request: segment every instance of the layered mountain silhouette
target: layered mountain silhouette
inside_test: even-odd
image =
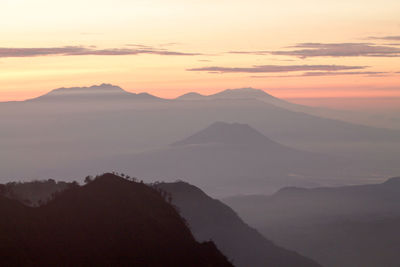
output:
[[[15,199],[26,205],[36,207],[34,206],[39,206],[44,203],[51,199],[53,195],[63,191],[67,189],[74,184],[61,181],[57,182],[52,179],[50,179],[46,181],[18,182],[11,182],[4,185],[0,183],[0,194],[6,197],[11,199]]]
[[[221,202],[208,196],[198,188],[185,182],[177,182],[173,183],[163,183],[157,184],[157,187],[162,189],[171,194],[173,204],[176,205],[182,216],[186,219],[195,238],[200,242],[209,240],[213,240],[219,249],[232,261],[235,266],[242,267],[253,266],[251,267],[271,266],[290,267],[295,266],[302,267],[320,266],[318,264],[296,253],[280,248],[243,222],[233,210]]]
[[[91,159],[113,157],[117,155],[132,154],[161,148],[207,127],[216,121],[245,124],[256,129],[262,134],[281,144],[301,150],[324,154],[332,154],[349,162],[353,167],[345,172],[325,180],[338,179],[334,184],[364,183],[372,178],[396,175],[399,171],[400,145],[400,131],[368,127],[314,116],[300,112],[296,112],[275,104],[279,100],[262,91],[253,89],[234,89],[223,92],[213,97],[202,97],[197,101],[156,99],[146,94],[135,94],[127,92],[117,86],[106,84],[82,88],[61,88],[35,100],[10,103],[0,103],[0,124],[2,128],[0,135],[0,180],[4,182],[18,177],[18,179],[50,178],[69,179],[89,173],[58,172],[57,176],[47,176],[47,168],[60,169]],[[342,177],[346,177],[347,182],[343,183]]]
[[[268,99],[272,100],[274,99],[278,100],[278,99],[269,94],[264,91],[259,89],[249,88],[242,88],[238,89],[229,89],[219,92],[215,94],[207,95],[202,95],[198,93],[194,92],[187,93],[177,98],[177,99],[184,100],[192,100],[213,99],[219,99],[217,98],[224,99],[260,99],[264,100]]]
[[[154,181],[158,180],[171,181],[182,179],[201,187],[214,196],[224,196],[247,192],[247,193],[267,191],[272,192],[284,186],[293,185],[316,186],[323,178],[327,184],[330,178],[339,176],[339,169],[341,174],[349,167],[347,162],[337,158],[296,150],[282,145],[273,141],[246,124],[217,122],[192,135],[165,148],[140,153],[121,156],[116,156],[97,161],[85,162],[79,167],[67,167],[75,172],[79,170],[83,173],[101,173],[107,170],[116,170],[132,174],[147,181]]]
[[[63,101],[72,101],[76,102],[95,101],[115,101],[138,100],[155,100],[160,99],[154,96],[147,93],[140,93],[138,94],[125,91],[121,87],[110,84],[105,84],[86,87],[61,88],[53,90],[46,94],[33,99],[27,100],[30,101],[40,102]]]
[[[340,120],[352,123],[399,130],[400,128],[399,117],[397,113],[393,112],[380,112],[374,111],[368,112],[368,110],[360,111],[335,109],[323,107],[312,107],[293,103],[273,96],[260,89],[248,88],[241,88],[237,89],[228,89],[218,93],[209,95],[204,95],[194,92],[187,93],[177,98],[179,100],[189,100],[196,101],[194,100],[227,99],[256,99],[269,104],[295,112],[300,112],[312,115],[330,119]]]
[[[316,188],[312,189],[296,188],[285,188],[270,196],[242,196],[224,199],[224,202],[231,206],[244,219],[278,244],[287,248],[298,252],[319,262],[325,266],[399,266],[400,262],[398,255],[400,245],[398,224],[400,220],[400,177],[388,179],[385,183],[354,186],[349,186],[333,188]]]
[[[36,208],[27,207],[16,201],[0,196],[0,211],[2,215],[0,219],[0,265],[5,266],[160,266],[232,266],[225,257],[219,251],[212,242],[197,243],[184,221],[176,211],[162,196],[158,191],[144,184],[129,181],[111,174],[105,174],[86,185],[81,187],[76,185],[58,195],[46,204]]]

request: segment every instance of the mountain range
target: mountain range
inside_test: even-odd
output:
[[[0,103],[0,123],[2,127],[0,134],[0,181],[40,178],[73,179],[81,174],[68,172],[55,177],[41,175],[50,169],[62,169],[66,166],[72,166],[84,161],[101,159],[161,149],[198,131],[207,127],[217,121],[232,123],[247,124],[275,142],[291,148],[340,158],[354,166],[351,170],[345,170],[337,184],[357,184],[374,181],[397,174],[400,170],[400,135],[400,131],[364,126],[310,115],[303,112],[293,111],[277,104],[283,101],[271,96],[263,91],[249,88],[228,90],[212,96],[204,97],[191,94],[199,100],[171,99],[162,99],[146,94],[135,94],[127,92],[119,87],[108,84],[82,88],[65,88],[57,89],[43,96],[29,101]]]
[[[400,177],[396,177],[379,184],[310,189],[291,187],[282,189],[271,195],[238,196],[222,200],[233,208],[243,219],[277,244],[284,247],[298,252],[320,263],[324,266],[364,266],[368,267],[381,266],[399,266],[400,262],[398,255],[400,244],[398,237],[400,233],[398,226],[400,221]]]

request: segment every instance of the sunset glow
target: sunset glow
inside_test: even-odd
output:
[[[252,87],[263,89],[276,96],[286,98],[355,97],[360,98],[400,97],[400,2],[396,0],[346,0],[326,1],[308,0],[304,1],[286,0],[276,2],[256,0],[244,1],[190,1],[173,0],[169,1],[153,0],[148,1],[108,0],[87,1],[7,0],[0,3],[1,38],[0,45],[0,101],[21,100],[38,96],[58,87],[85,86],[106,82],[118,85],[131,92],[148,92],[161,97],[173,98],[190,91],[209,94],[228,88]]]

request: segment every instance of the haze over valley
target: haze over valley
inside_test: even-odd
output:
[[[0,266],[21,267],[126,267],[400,267],[400,234],[400,0],[283,0],[279,1],[109,0],[13,0],[0,3]]]
[[[70,181],[90,174],[94,175],[115,169],[141,177],[147,182],[159,180],[173,181],[183,179],[204,187],[215,196],[224,196],[242,193],[270,193],[284,186],[312,186],[357,184],[381,181],[399,172],[399,130],[379,128],[320,117],[284,108],[293,104],[278,99],[262,91],[251,88],[228,90],[212,96],[185,95],[176,99],[163,99],[144,93],[137,94],[129,93],[117,86],[103,84],[98,86],[57,89],[37,98],[21,102],[0,103],[2,131],[1,172],[1,181],[43,179],[60,179]]]

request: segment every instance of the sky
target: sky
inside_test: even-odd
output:
[[[0,101],[21,100],[37,96],[59,87],[82,86],[104,83],[116,84],[131,92],[147,92],[163,97],[172,98],[190,91],[210,94],[228,88],[252,87],[262,89],[278,97],[298,99],[343,98],[400,98],[400,0],[282,0],[278,1],[256,0],[239,1],[231,0],[144,0],[67,0],[1,0],[0,8]]]

